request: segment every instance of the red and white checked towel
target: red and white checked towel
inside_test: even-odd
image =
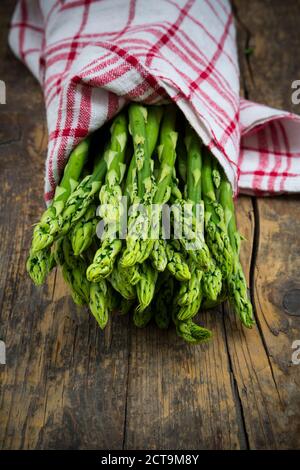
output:
[[[18,57],[25,62],[43,87],[47,111],[49,142],[46,170],[45,199],[50,202],[71,149],[90,132],[98,128],[115,114],[130,100],[158,103],[170,98],[177,103],[200,136],[220,161],[235,189],[244,192],[268,193],[300,191],[300,116],[246,101],[239,96],[239,76],[234,23],[229,1],[222,0],[20,0],[14,13],[9,40],[12,48]]]

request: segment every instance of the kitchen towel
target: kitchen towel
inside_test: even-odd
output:
[[[204,142],[221,163],[236,192],[267,194],[300,191],[300,117],[294,114],[274,109],[240,98],[235,26],[230,4],[227,0],[19,0],[12,19],[9,41],[14,52],[30,69],[42,86],[46,103],[49,140],[45,181],[45,201],[50,203],[71,149],[91,132],[100,127],[130,101],[158,104],[172,100],[178,105]]]

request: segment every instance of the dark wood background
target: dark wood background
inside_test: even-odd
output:
[[[227,306],[221,310],[203,314],[203,322],[215,332],[213,342],[206,346],[189,347],[176,338],[174,331],[164,333],[153,327],[137,331],[126,318],[116,318],[103,335],[87,311],[74,308],[59,274],[54,271],[45,287],[35,289],[25,272],[25,262],[30,243],[31,227],[43,210],[43,176],[47,137],[43,99],[39,86],[24,66],[14,58],[7,45],[8,25],[15,1],[2,0],[0,8],[0,79],[7,83],[7,104],[0,106],[0,339],[6,342],[8,364],[0,366],[0,448],[7,449],[232,449],[300,448],[300,365],[293,365],[291,361],[293,340],[300,339],[300,222],[299,197],[258,198],[240,197],[237,204],[240,229],[247,238],[242,249],[243,263],[248,276],[258,326],[251,331],[243,329]],[[240,56],[242,93],[250,99],[299,113],[300,107],[291,105],[291,81],[300,78],[300,0],[234,0],[234,6],[238,24],[238,40]],[[243,50],[253,46],[253,53],[246,57]]]

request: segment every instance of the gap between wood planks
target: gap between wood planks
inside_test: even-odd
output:
[[[255,282],[255,268],[257,259],[260,235],[260,222],[258,205],[256,196],[251,198],[254,220],[254,228],[252,246],[252,253],[250,265],[249,278],[250,297],[253,306],[256,323],[267,358],[274,383],[276,389],[281,403],[282,402],[272,366],[268,349],[257,313],[255,295],[254,296]],[[241,20],[235,0],[231,0],[232,7],[236,22],[241,31],[244,33],[244,40],[242,46],[244,51],[248,50],[251,46],[252,33],[244,21]],[[254,86],[254,79],[251,62],[251,54],[244,54],[244,63],[247,69],[248,75],[248,79]],[[247,83],[247,77],[241,72],[241,89],[246,99],[250,99]]]

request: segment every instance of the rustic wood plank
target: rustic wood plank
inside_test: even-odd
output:
[[[244,420],[244,411],[233,368],[232,359],[229,353],[230,342],[247,344],[244,336],[256,334],[260,342],[259,332],[244,332],[238,321],[233,317],[237,332],[229,338],[229,326],[228,309],[223,316],[223,308],[202,313],[199,319],[201,323],[213,331],[214,337],[210,344],[192,347],[184,344],[177,338],[174,331],[163,333],[153,328],[140,331],[132,327],[131,335],[125,444],[126,449],[146,448],[175,449],[243,449],[249,447],[248,436]],[[251,257],[254,233],[254,216],[251,198],[242,195],[237,202],[238,225],[249,242],[243,244],[242,260],[247,278],[250,278]]]
[[[298,316],[291,314],[299,286],[297,282],[299,244],[294,234],[299,228],[299,216],[296,216],[298,199],[258,200],[253,206],[250,198],[238,198],[238,225],[249,241],[243,245],[242,256],[247,276],[254,271],[252,279],[259,328],[245,332],[228,307],[224,311],[204,313],[200,320],[214,331],[214,342],[209,345],[192,348],[181,343],[172,332],[162,333],[153,328],[137,330],[124,318],[116,318],[104,337],[84,310],[78,310],[72,305],[60,276],[52,273],[46,286],[38,290],[32,286],[23,269],[30,241],[30,227],[42,209],[42,178],[35,177],[42,174],[47,140],[42,96],[35,81],[19,62],[13,58],[6,45],[7,22],[13,8],[13,2],[5,0],[1,2],[0,31],[1,78],[8,84],[8,104],[0,109],[0,234],[2,243],[0,247],[0,339],[5,339],[7,347],[7,366],[0,366],[0,448],[7,448],[182,448],[242,448],[299,447],[299,401],[297,367],[290,364],[291,341],[300,337]],[[237,12],[248,33],[240,28],[241,51],[247,42],[256,46],[254,53],[247,61],[241,54],[245,94],[257,101],[293,109],[289,101],[290,81],[299,77],[299,65],[287,57],[277,62],[283,51],[299,48],[297,17],[299,2],[235,0]],[[261,230],[256,233],[256,268],[250,264],[256,219]],[[276,257],[269,253],[271,245]]]
[[[292,81],[299,79],[299,62],[296,58],[295,52],[299,50],[299,30],[298,25],[300,6],[299,0],[256,0],[252,1],[242,0],[232,0],[239,21],[238,36],[238,42],[242,83],[244,90],[251,100],[271,106],[290,110],[299,114],[299,106],[291,103]],[[246,49],[252,49],[252,53],[245,55]]]
[[[129,369],[128,399],[126,425],[125,448],[130,449],[187,449],[191,448],[202,449],[238,449],[247,447],[239,405],[236,395],[229,364],[225,338],[222,311],[201,314],[201,322],[214,332],[214,340],[209,345],[189,346],[176,337],[174,330],[164,333],[160,332],[154,327],[139,331],[133,328],[132,333]]]
[[[35,288],[25,272],[25,263],[30,243],[32,225],[44,208],[42,197],[44,164],[47,141],[43,96],[36,81],[20,62],[16,60],[8,49],[6,38],[14,1],[1,1],[0,34],[1,79],[7,84],[7,105],[0,107],[0,238],[0,339],[5,341],[7,350],[7,364],[0,367],[0,449],[104,448],[121,449],[123,443],[128,357],[128,319],[117,317],[104,336],[86,310],[77,310],[71,301],[61,276],[55,272],[50,276],[46,285],[41,288]]]
[[[299,197],[281,197],[279,198],[261,198],[253,200],[256,226],[255,253],[251,283],[258,327],[250,332],[243,331],[230,312],[230,322],[226,324],[231,361],[244,415],[246,432],[251,448],[299,448],[299,424],[300,426],[298,371],[297,366],[291,365],[292,341],[300,337],[299,316],[289,316],[285,304],[286,299],[294,299],[299,287],[298,276],[300,265],[297,255],[299,251],[299,242],[296,235],[300,220],[298,208]],[[300,47],[300,40],[297,30],[297,14],[300,9],[300,2],[259,1],[247,2],[243,0],[236,0],[234,4],[239,21],[239,48],[245,96],[250,99],[299,112],[290,102],[291,82],[300,74],[299,66],[291,55],[283,53]],[[249,46],[254,48],[254,53],[245,58],[244,49]],[[244,222],[240,220],[240,225],[244,228]]]

